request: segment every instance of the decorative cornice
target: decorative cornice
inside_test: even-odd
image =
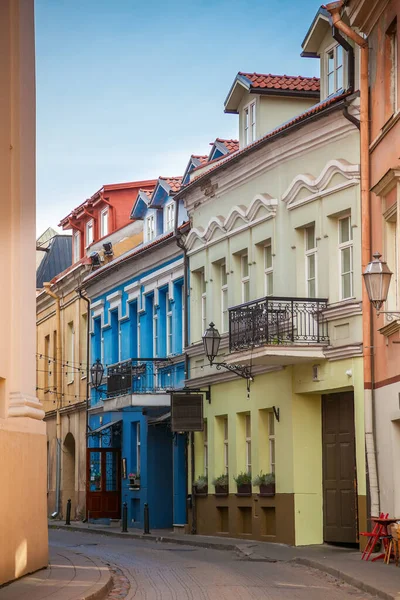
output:
[[[383,326],[378,329],[379,333],[387,337],[389,337],[400,330],[400,320],[398,319],[397,319],[391,322],[388,322]]]
[[[337,347],[330,347],[324,350],[325,358],[331,362],[344,359],[355,357],[361,357],[363,354],[363,345],[361,341],[360,343]]]
[[[378,183],[371,188],[371,191],[377,195],[377,196],[384,197],[393,189],[400,180],[400,167],[392,168],[387,171],[384,176],[380,179]]]
[[[185,386],[189,388],[201,388],[210,385],[212,385],[238,380],[238,376],[230,371],[224,371],[220,370],[213,373],[209,373],[203,376],[192,378],[185,380]],[[255,376],[283,370],[284,366],[280,365],[267,366],[263,365],[256,366],[253,366],[251,372],[253,377]]]
[[[216,231],[220,231],[223,236],[236,229],[235,224],[238,218],[242,221],[244,225],[252,224],[260,209],[266,211],[262,218],[257,220],[257,222],[265,221],[275,217],[278,204],[278,200],[265,193],[266,194],[257,194],[253,199],[248,207],[241,205],[237,205],[232,208],[225,219],[221,216],[212,217],[205,229],[201,227],[191,229],[186,239],[186,248],[190,251],[197,240],[205,244],[211,241]]]
[[[343,318],[352,317],[358,315],[362,315],[362,301],[346,301],[344,302],[340,302],[328,305],[327,309],[323,310],[323,316],[329,321],[331,321]]]
[[[359,183],[360,173],[360,166],[350,163],[343,159],[333,159],[326,164],[318,177],[308,174],[300,174],[295,177],[284,194],[282,195],[282,199],[286,204],[288,209],[290,210],[314,200],[318,197],[329,195],[337,191]],[[331,187],[327,187],[335,174],[339,174],[344,177],[344,181]],[[310,192],[308,196],[297,199],[298,195],[304,188]]]
[[[10,392],[9,398],[8,415],[10,417],[26,417],[38,420],[43,420],[45,414],[43,407],[38,398],[24,394],[20,392]]]

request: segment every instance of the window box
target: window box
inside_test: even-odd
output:
[[[200,497],[204,497],[208,496],[208,485],[202,486],[204,487],[198,487],[195,483],[194,487],[194,491],[195,495]]]
[[[261,484],[259,487],[259,496],[266,497],[271,497],[275,496],[275,483],[271,483],[267,484]]]
[[[228,496],[229,494],[229,486],[227,485],[220,485],[216,484],[215,487],[215,495],[218,496]]]
[[[252,487],[251,483],[243,483],[245,484],[237,485],[237,496],[244,496],[248,497],[252,495]]]

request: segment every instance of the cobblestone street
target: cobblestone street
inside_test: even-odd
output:
[[[100,535],[83,534],[75,532],[50,531],[50,544],[56,546],[64,546],[75,552],[98,558],[107,563],[113,572],[114,586],[108,596],[109,600],[120,598],[144,600],[226,600],[234,598],[242,600],[269,599],[267,600],[284,599],[325,600],[368,599],[370,596],[317,571],[305,567],[275,562],[251,562],[239,557],[232,551],[221,551],[129,539],[122,540]]]

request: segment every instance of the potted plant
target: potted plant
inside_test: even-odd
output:
[[[196,496],[206,496],[208,493],[208,479],[206,475],[201,475],[194,481],[193,485],[195,492]]]
[[[261,473],[255,477],[253,481],[253,485],[258,486],[260,491],[260,496],[275,496],[275,473],[269,473],[265,474]]]
[[[128,477],[129,479],[129,488],[132,489],[139,489],[140,487],[140,473],[129,473]]]
[[[252,486],[251,473],[246,472],[242,472],[237,475],[234,479],[237,485],[237,495],[244,496],[251,496],[252,492]]]
[[[229,481],[228,474],[223,474],[219,476],[215,478],[214,478],[212,482],[215,487],[215,495],[220,496],[224,496],[228,495],[229,491]]]

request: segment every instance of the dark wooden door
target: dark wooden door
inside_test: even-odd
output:
[[[120,470],[121,460],[121,453],[120,449],[106,448],[91,448],[87,450],[87,489],[86,500],[87,518],[110,518],[119,519],[121,516],[121,474]]]
[[[356,507],[357,493],[355,451],[354,406],[354,396],[352,392],[325,395],[322,398],[322,430],[323,452],[323,503],[324,525],[324,542],[355,543],[357,539],[357,511]]]

